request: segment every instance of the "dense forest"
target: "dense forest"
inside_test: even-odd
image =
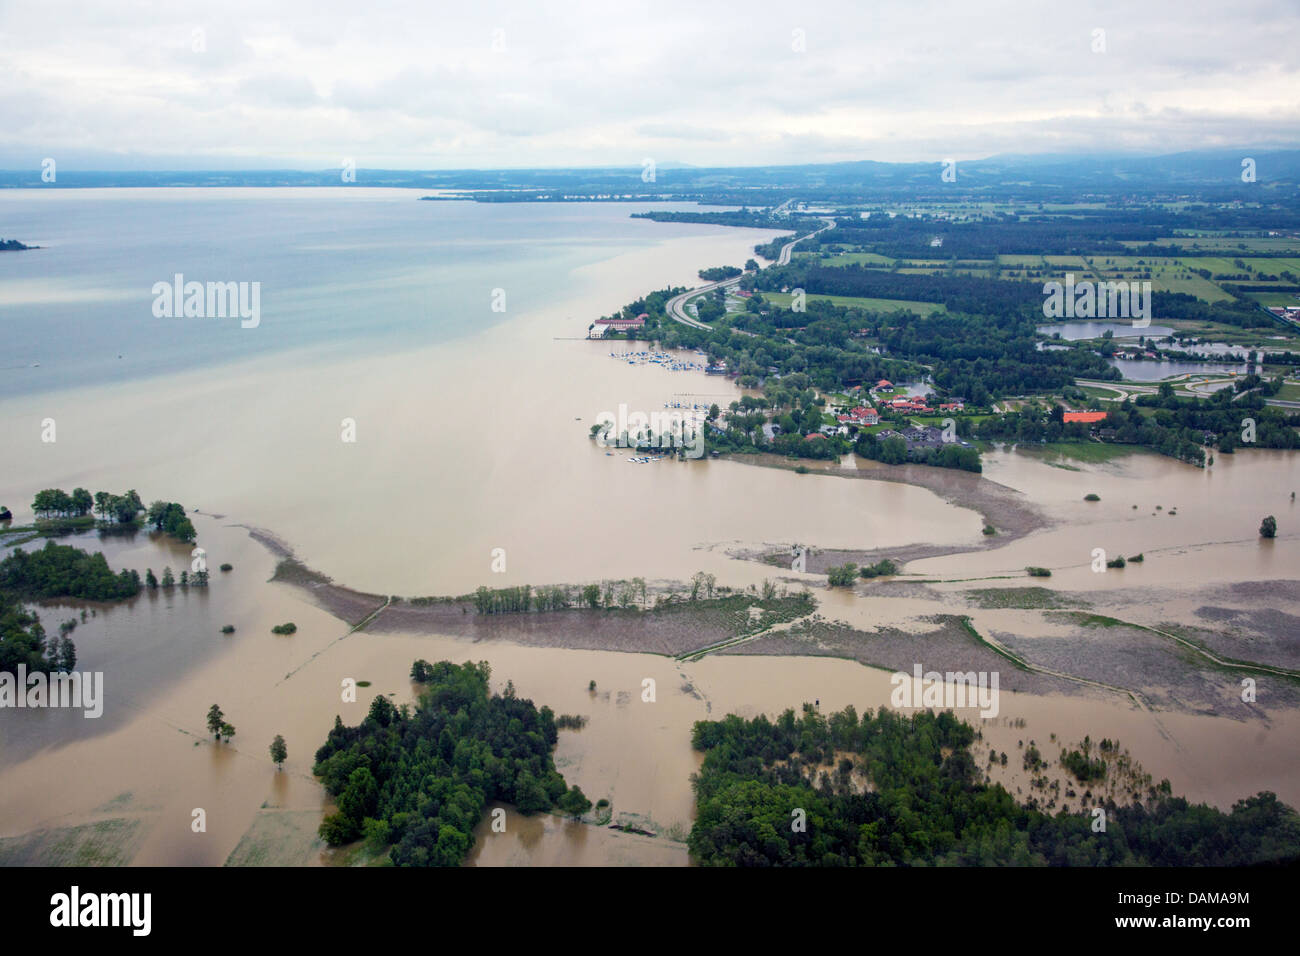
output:
[[[767,866],[1010,865],[1035,866],[1237,866],[1300,861],[1300,817],[1268,791],[1238,802],[1229,813],[1168,795],[1167,782],[1150,789],[1132,804],[1104,806],[1107,822],[1104,832],[1092,832],[1093,815],[1063,812],[1053,816],[1019,805],[1002,786],[983,783],[970,750],[976,732],[949,712],[903,715],[884,709],[859,716],[852,707],[824,718],[807,704],[799,717],[787,709],[776,721],[730,717],[695,724],[692,744],[706,755],[694,782],[698,813],[688,841],[694,859],[705,865]],[[854,784],[854,774],[867,776],[869,787]]]
[[[473,845],[473,832],[490,800],[510,802],[524,815],[557,807],[577,815],[591,806],[578,788],[567,788],[550,755],[558,737],[554,715],[548,707],[536,708],[531,700],[516,698],[512,683],[500,694],[489,693],[490,665],[415,662],[411,675],[425,684],[416,707],[396,707],[383,695],[375,697],[367,717],[356,727],[345,727],[338,717],[324,745],[315,754],[315,771],[338,807],[320,826],[321,837],[336,847],[364,836],[373,847],[390,846],[390,862],[405,866],[459,866]]]
[[[60,545],[48,540],[43,548],[29,553],[20,548],[0,562],[0,591],[28,599],[67,597],[95,600],[118,600],[139,594],[141,586],[139,572],[124,569],[114,574],[101,551],[93,554],[69,545]]]
[[[1117,215],[1073,218],[1006,215],[995,221],[958,223],[900,216],[892,217],[882,211],[866,219],[841,222],[837,228],[808,241],[808,247],[842,244],[869,246],[872,250],[891,257],[929,259],[941,252],[943,258],[989,259],[999,255],[1069,255],[1090,252],[1127,253],[1123,240],[1151,242],[1169,233],[1162,224],[1143,223],[1139,214],[1128,213]],[[936,236],[942,236],[943,244],[938,250],[930,244]]]
[[[772,267],[756,274],[747,281],[760,291],[775,291],[786,287],[801,288],[811,294],[908,300],[940,303],[951,312],[968,312],[1004,316],[1017,315],[1042,322],[1043,283],[969,276],[907,274],[855,264],[839,266],[822,265],[817,259],[797,259],[789,265]]]

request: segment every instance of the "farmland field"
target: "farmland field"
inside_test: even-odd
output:
[[[921,315],[927,315],[937,312],[945,311],[944,306],[938,303],[904,300],[893,300],[887,299],[809,294],[806,299],[828,301],[836,305],[851,306],[873,311],[892,311],[900,309],[909,310]],[[765,293],[765,298],[781,307],[788,307],[791,299],[791,293]]]
[[[1300,251],[1300,239],[1280,237],[1250,238],[1245,239],[1225,236],[1178,236],[1160,238],[1151,243],[1144,241],[1124,240],[1120,243],[1130,248],[1145,246],[1151,244],[1162,246],[1176,246],[1234,253],[1247,253]]]

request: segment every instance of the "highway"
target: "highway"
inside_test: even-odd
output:
[[[683,293],[669,300],[665,307],[669,317],[680,323],[702,330],[711,330],[712,327],[693,318],[687,314],[685,306],[688,300],[704,295],[718,288],[733,286],[739,283],[742,276],[710,283]],[[785,265],[789,263],[794,246],[805,239],[834,227],[835,223],[834,219],[822,219],[827,225],[806,236],[795,239],[783,246],[776,261],[775,265]]]
[[[1218,374],[1206,374],[1185,373],[1169,381],[1174,387],[1174,394],[1179,397],[1204,398],[1215,391],[1235,384],[1236,379]],[[1133,395],[1158,393],[1160,383],[1142,384],[1094,380],[1076,379],[1076,385],[1112,390],[1118,393],[1117,401],[1124,401]],[[1289,409],[1300,409],[1300,402],[1271,398],[1265,398],[1266,405]],[[1250,392],[1234,396],[1233,401]]]

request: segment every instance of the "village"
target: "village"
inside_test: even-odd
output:
[[[925,396],[909,394],[906,388],[881,378],[873,387],[854,386],[848,390],[849,402],[828,404],[827,412],[836,422],[822,424],[817,430],[806,435],[804,441],[815,441],[835,437],[854,439],[861,432],[875,428],[875,438],[881,441],[895,436],[903,441],[908,452],[939,448],[944,445],[954,443],[962,447],[971,447],[970,443],[957,438],[953,430],[926,424],[912,424],[897,430],[890,428],[880,429],[882,419],[903,420],[910,415],[920,416],[964,412],[966,405],[961,401],[940,402],[932,407]],[[762,425],[762,434],[769,444],[783,433],[781,426],[773,421]]]

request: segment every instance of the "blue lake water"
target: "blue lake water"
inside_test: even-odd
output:
[[[572,269],[673,237],[723,232],[725,228],[631,220],[630,213],[653,208],[681,208],[680,204],[496,204],[420,200],[419,191],[357,189],[150,189],[146,190],[0,190],[0,236],[42,246],[34,251],[0,253],[0,396],[128,380],[300,349],[341,354],[415,348],[472,334],[507,317],[563,299]],[[244,329],[239,318],[156,318],[154,283],[172,283],[177,272],[187,281],[260,283],[260,325]],[[506,313],[492,310],[494,289],[504,289]]]

